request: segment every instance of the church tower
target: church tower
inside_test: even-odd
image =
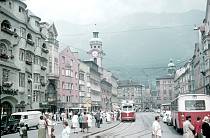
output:
[[[102,45],[102,41],[99,37],[99,32],[95,30],[93,32],[93,37],[94,38],[90,39],[89,44],[90,42],[90,49],[88,53],[90,55],[91,59],[91,61],[93,61],[100,67],[102,67],[102,63],[103,55],[104,57],[105,53],[103,53]]]
[[[171,60],[170,58],[170,63],[168,65],[168,74],[171,75],[175,75],[176,69],[175,63],[174,65],[172,58]]]

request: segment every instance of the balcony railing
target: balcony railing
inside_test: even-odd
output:
[[[1,31],[2,31],[10,35],[13,35],[14,33],[14,32],[11,28],[3,27],[2,26]]]
[[[30,39],[27,39],[27,43],[31,45],[32,46],[34,46],[34,42]]]
[[[9,56],[7,54],[3,53],[1,53],[0,56],[0,58],[7,59],[9,59]]]

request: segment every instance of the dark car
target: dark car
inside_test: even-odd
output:
[[[9,133],[14,133],[18,132],[18,130],[19,120],[17,119],[15,119],[10,116],[6,115],[7,116],[2,116],[1,121],[1,135]]]

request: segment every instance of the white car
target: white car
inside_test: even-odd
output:
[[[17,112],[12,114],[11,116],[16,119],[20,120],[21,123],[22,121],[27,128],[28,129],[32,127],[36,127],[38,130],[38,123],[40,119],[40,116],[43,114],[39,111],[30,111],[26,112]]]
[[[162,119],[164,123],[167,123],[169,115],[170,117],[171,115],[171,111],[167,111],[163,114],[163,118]]]

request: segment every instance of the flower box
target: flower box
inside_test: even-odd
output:
[[[27,43],[31,45],[32,46],[34,46],[34,42],[30,39],[27,39]]]
[[[41,67],[42,70],[46,70],[46,67],[45,66],[41,66]]]
[[[12,82],[8,81],[4,82],[3,81],[3,86],[6,87],[10,87],[14,84]]]
[[[4,27],[2,27],[1,30],[2,31],[11,35],[15,34],[14,33],[14,31],[12,31],[12,29]]]
[[[49,53],[49,50],[45,48],[42,48],[42,51],[45,53]]]
[[[7,54],[3,53],[1,55],[0,53],[0,58],[7,59],[9,59],[9,56]]]
[[[26,61],[28,60],[24,61],[27,63],[25,64],[32,65],[32,61]]]

